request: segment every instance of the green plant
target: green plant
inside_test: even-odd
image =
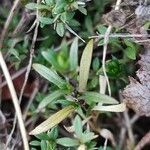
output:
[[[79,23],[75,20],[73,18],[75,14],[75,10],[79,10],[82,13],[86,15],[87,13],[85,8],[84,7],[85,3],[83,2],[72,0],[57,0],[59,1],[51,0],[45,0],[47,1],[43,1],[39,4],[35,3],[28,3],[26,6],[26,8],[33,10],[39,9],[40,10],[40,14],[39,19],[41,27],[44,27],[45,25],[49,25],[53,24],[53,26],[56,31],[58,35],[62,37],[64,35],[65,31],[66,28],[72,32],[71,28],[68,26],[73,25],[79,25]]]
[[[79,82],[77,87],[73,87],[65,78],[61,78],[57,73],[56,71],[52,69],[54,66],[54,68],[58,69],[58,64],[56,65],[55,61],[52,61],[55,59],[48,59],[53,56],[54,56],[54,53],[50,51],[46,53],[44,51],[44,58],[50,62],[52,66],[53,67],[51,68],[48,68],[40,64],[34,64],[33,67],[38,73],[53,84],[55,91],[46,97],[42,100],[38,107],[38,108],[37,112],[46,107],[53,102],[57,104],[60,103],[63,107],[63,109],[52,115],[45,121],[34,129],[34,130],[30,132],[30,134],[35,135],[39,134],[50,129],[55,126],[72,113],[76,111],[80,114],[80,110],[81,112],[86,109],[84,108],[88,106],[89,112],[88,113],[92,112],[92,109],[100,111],[122,111],[126,110],[124,104],[118,105],[118,101],[106,95],[95,92],[87,91],[87,85],[89,73],[89,70],[91,63],[93,47],[93,40],[91,40],[87,45],[84,50],[81,59],[80,63],[79,80],[76,82]],[[57,143],[68,147],[84,145],[85,143],[90,142],[94,137],[95,139],[94,133],[88,132],[84,132],[83,134],[82,130],[81,119],[77,116],[74,121],[74,128],[76,136],[76,139],[71,139],[66,137],[64,138],[58,138]],[[73,63],[71,66],[75,66],[75,70],[77,67],[77,58],[74,57],[73,59],[76,59],[71,61]],[[77,47],[77,42],[75,41],[71,47]],[[103,104],[111,104],[110,109],[109,106],[103,106]],[[69,72],[72,72],[72,67],[71,67]],[[77,95],[73,92],[77,91]],[[83,100],[84,104],[80,104]],[[87,115],[83,113],[84,117]],[[76,51],[77,49],[78,48],[73,49]],[[72,57],[71,53],[69,57]],[[72,53],[74,51],[69,51]],[[77,76],[76,74],[76,80],[77,78],[78,74]],[[52,58],[56,58],[56,55],[55,57]],[[60,100],[63,99],[65,100]],[[82,131],[77,131],[80,130]]]
[[[144,35],[149,28],[149,21],[143,18],[142,31],[140,27],[134,29],[140,22],[139,17],[134,18],[136,14],[132,15],[137,4],[130,2],[124,5],[124,2],[116,7],[120,6],[122,10],[114,10],[114,0],[49,0],[39,0],[35,1],[21,0],[17,8],[9,14],[8,12],[11,6],[12,2],[5,0],[0,7],[0,24],[3,26],[8,15],[12,15],[12,22],[9,22],[6,30],[4,42],[0,46],[6,63],[11,75],[16,91],[17,96],[22,98],[21,106],[23,114],[24,120],[28,131],[30,131],[30,145],[32,150],[40,149],[45,150],[65,149],[70,150],[91,150],[96,149],[100,150],[104,149],[109,150],[115,149],[118,150],[130,148],[134,147],[136,140],[132,134],[136,133],[137,139],[141,138],[135,129],[132,131],[136,116],[131,111],[126,112],[126,107],[123,99],[121,95],[122,91],[129,82],[128,76],[135,76],[135,71],[139,52],[143,50],[143,47],[148,46],[148,37]],[[7,130],[10,136],[6,135],[5,137],[8,149],[14,146],[17,149],[21,148],[15,144],[18,139],[18,129],[13,127],[15,132],[10,131],[11,125]],[[115,26],[115,22],[119,20],[119,15],[111,22],[111,17],[105,18],[102,14],[110,12],[125,15],[127,26],[125,24],[120,27]],[[2,105],[5,98],[5,93],[9,94],[4,79],[3,74],[1,74],[2,84],[0,85]],[[28,81],[23,97],[19,95],[23,88],[18,89],[18,87],[22,87],[23,81]],[[112,26],[111,34],[105,40],[105,35]],[[148,76],[144,66],[137,74],[143,72]],[[124,130],[124,138],[120,142],[119,136],[121,135]],[[28,143],[27,138],[23,138],[26,142],[25,147],[28,147]],[[141,63],[146,62],[142,58],[139,62],[142,68]],[[20,72],[27,69],[27,73],[23,72],[20,77]],[[148,107],[141,107],[137,110],[144,109]],[[109,82],[111,88],[106,88]],[[2,147],[6,145],[2,140]],[[105,54],[105,47],[107,47],[106,54]],[[26,94],[26,90],[31,91]],[[117,112],[124,112],[124,113],[118,114]],[[132,3],[133,6],[127,5]],[[142,46],[138,45],[139,41]],[[110,18],[111,24],[109,24]]]

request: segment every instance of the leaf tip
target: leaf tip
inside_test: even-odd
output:
[[[29,135],[36,135],[35,131],[33,130],[29,132]]]

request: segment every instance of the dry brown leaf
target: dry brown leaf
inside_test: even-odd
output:
[[[125,96],[125,101],[128,107],[132,108],[134,111],[140,115],[150,116],[150,51],[150,41],[148,41],[148,33],[143,26],[145,22],[150,20],[150,7],[149,3],[146,3],[146,1],[142,0],[138,2],[133,0],[132,1],[126,0],[124,0],[124,3],[129,4],[135,5],[136,6],[132,8],[132,11],[130,7],[126,7],[129,8],[125,11],[121,10],[113,10],[103,16],[104,20],[108,25],[112,25],[114,27],[120,27],[124,25],[124,29],[125,29],[131,34],[140,34],[147,35],[147,36],[139,37],[135,37],[134,40],[138,41],[142,41],[143,39],[142,45],[144,46],[145,50],[145,54],[141,55],[141,60],[137,63],[141,66],[140,68],[137,72],[137,76],[138,80],[134,79],[135,78],[130,77],[130,83],[125,89],[123,92],[124,98]],[[134,19],[132,19],[126,20],[127,16],[131,16],[133,14],[127,15],[126,12],[132,12],[133,11],[135,15],[136,15]]]
[[[103,18],[106,24],[111,25],[114,27],[120,27],[124,25],[126,21],[126,15],[123,11],[119,10],[112,10],[112,11],[104,15],[103,14]]]
[[[135,80],[135,79],[130,77],[130,83],[125,89],[123,92],[125,98],[124,102],[125,101],[128,107],[132,108],[137,114],[141,115],[150,116],[150,54],[146,54],[141,56],[141,60],[137,63],[139,63],[141,67],[140,68],[137,72],[137,76],[139,80],[140,81]]]
[[[135,79],[131,77],[128,79],[130,79],[130,83],[125,89],[123,92],[125,98],[124,102],[125,101],[128,107],[133,109],[137,114],[141,115],[150,116],[150,42],[148,41],[147,42],[143,42],[142,44],[144,47],[145,52],[142,56],[141,54],[141,58],[138,62],[139,66],[140,64],[140,68],[136,73],[138,80]],[[135,19],[131,20],[128,24],[129,25],[125,27],[128,32],[132,34],[143,34],[148,35],[148,33],[143,27],[143,21],[148,21],[149,19],[147,13],[149,9],[149,6],[138,6],[135,11],[136,16],[137,15]],[[136,38],[134,39],[136,40],[149,40],[147,39],[149,38],[142,36],[144,37]]]
[[[24,91],[23,96],[27,97],[31,97],[30,96],[35,88],[37,83],[37,81],[35,77],[31,74],[30,74]],[[17,93],[17,95],[19,95],[25,78],[25,72],[23,72],[23,73],[14,79],[13,82],[15,89]],[[11,98],[11,97],[7,84],[3,86],[1,90],[2,90],[2,100],[10,100]],[[7,64],[9,69],[9,73],[10,71],[11,76],[16,73],[17,73],[17,69],[16,71],[15,67],[11,67],[10,69],[10,65],[11,64]],[[1,74],[0,77],[1,79],[2,77],[2,82],[6,81],[5,80]]]

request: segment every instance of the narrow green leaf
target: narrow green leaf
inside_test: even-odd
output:
[[[63,146],[67,147],[71,147],[78,146],[80,144],[78,140],[69,138],[65,137],[67,138],[61,138],[57,139],[57,144],[63,145]]]
[[[19,60],[21,60],[19,56],[19,53],[16,49],[12,48],[9,50],[9,53],[13,55]]]
[[[47,150],[47,144],[45,140],[41,140],[41,150]]]
[[[69,29],[69,33],[70,32],[81,40],[85,43],[85,42],[73,29],[65,23],[65,26],[68,31]]]
[[[64,24],[61,22],[59,23],[57,23],[56,27],[56,31],[59,36],[63,37],[65,30]]]
[[[92,63],[93,70],[96,71],[100,68],[100,62],[98,57],[94,58],[94,59]]]
[[[82,127],[82,123],[81,118],[77,115],[74,120],[73,125],[76,136],[80,139],[82,136],[83,132]]]
[[[57,86],[62,89],[66,86],[66,82],[53,70],[48,68],[43,65],[39,64],[33,64],[33,68],[41,75],[46,79],[48,80]]]
[[[45,107],[50,103],[57,99],[58,98],[66,93],[66,91],[58,90],[56,91],[55,91],[44,98],[41,102],[38,107],[38,110],[40,110]]]
[[[91,35],[95,33],[94,32],[93,29],[94,31],[93,26],[93,22],[91,18],[91,16],[87,16],[85,19],[85,26],[88,31]]]
[[[98,102],[104,104],[118,104],[118,101],[112,97],[111,97],[107,95],[95,92],[86,92],[83,94],[84,95],[80,97],[90,102]]]
[[[70,69],[72,70],[76,70],[78,65],[78,38],[75,38],[71,46],[70,51]]]
[[[79,80],[79,92],[83,92],[87,90],[86,89],[89,73],[91,63],[93,48],[93,39],[89,41],[84,50],[81,58],[80,65]]]
[[[61,122],[63,120],[71,113],[75,110],[75,107],[73,106],[68,106],[64,108],[51,116],[45,121],[42,123],[29,133],[31,135],[36,135],[46,131],[50,129]]]
[[[57,60],[57,56],[55,52],[52,50],[48,50],[50,51],[44,51],[43,50],[42,55],[52,66],[55,66],[53,67],[59,71],[61,70],[61,69],[59,65]]]
[[[122,112],[126,110],[126,106],[125,103],[122,103],[117,105],[103,106],[100,102],[98,105],[93,108],[93,110],[102,111],[116,112]]]

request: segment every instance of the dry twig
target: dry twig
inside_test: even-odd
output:
[[[37,81],[35,87],[35,89],[34,89],[32,94],[31,95],[27,105],[24,111],[23,116],[24,120],[26,120],[27,114],[28,111],[35,97],[38,92],[39,89],[38,84],[39,86],[39,81]]]
[[[148,132],[141,140],[137,145],[134,150],[142,150],[142,149],[145,145],[150,144],[150,132]]]
[[[128,133],[128,134],[130,141],[131,146],[133,146],[135,142],[133,133],[131,124],[130,119],[130,118],[127,111],[126,111],[124,112],[123,113],[124,117],[126,126]]]
[[[8,16],[3,29],[2,32],[0,40],[0,64],[6,79],[11,94],[15,109],[18,120],[20,130],[24,146],[24,150],[29,150],[28,140],[27,139],[27,135],[23,120],[21,111],[18,100],[17,95],[15,91],[14,85],[13,85],[10,74],[9,73],[8,69],[3,57],[1,50],[3,46],[3,42],[5,38],[5,36],[9,26],[14,14],[15,10],[17,7],[20,1],[21,0],[15,0],[13,5]]]
[[[32,65],[33,56],[34,52],[35,44],[37,37],[39,24],[38,15],[38,10],[37,8],[36,15],[36,22],[35,20],[36,24],[33,37],[31,46],[30,51],[30,56],[29,63],[27,67],[27,70],[25,75],[25,79],[23,85],[21,89],[19,100],[19,103],[21,103],[22,97],[26,86],[29,75]],[[9,139],[10,140],[14,132],[16,125],[16,119],[17,119],[15,114],[13,125],[13,127],[10,134]],[[37,3],[39,3],[39,0],[37,0]],[[7,139],[7,143],[9,142]]]
[[[104,37],[104,41],[103,52],[102,64],[103,72],[107,82],[109,95],[111,95],[111,90],[108,77],[106,71],[105,64],[106,58],[107,48],[109,41],[109,35],[112,29],[112,25],[108,25],[110,26],[108,27]],[[121,0],[117,0],[115,7],[115,10],[119,10],[119,7],[121,3]]]
[[[38,33],[39,21],[39,13],[37,8],[36,13],[36,24],[33,37],[31,46],[30,51],[30,56],[29,63],[27,67],[27,72],[26,70],[25,78],[21,91],[19,99],[19,101],[20,103],[25,89],[25,85],[26,86],[30,71],[32,66],[32,62],[34,53],[35,45]],[[40,0],[37,0],[37,4],[38,4]]]

